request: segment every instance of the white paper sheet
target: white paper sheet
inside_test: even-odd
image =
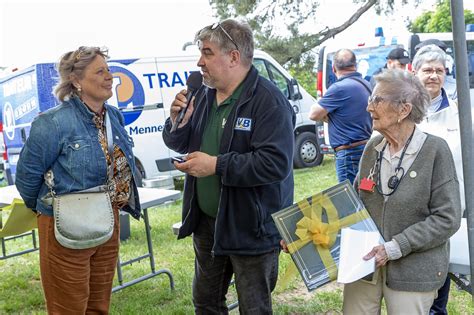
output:
[[[362,258],[371,251],[373,247],[379,245],[380,235],[378,232],[372,232],[360,231],[349,228],[344,228],[341,230],[340,257],[339,262],[337,282],[342,283],[350,283],[360,279],[369,274],[375,271],[375,257],[367,261]]]

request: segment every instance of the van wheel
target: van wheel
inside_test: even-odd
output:
[[[323,159],[323,154],[320,153],[318,141],[315,133],[309,132],[303,132],[296,136],[295,144],[294,161],[294,168],[300,168],[313,167],[321,164]]]

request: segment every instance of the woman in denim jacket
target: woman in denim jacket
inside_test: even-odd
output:
[[[17,168],[16,185],[26,205],[38,214],[38,227],[40,247],[40,261],[41,277],[48,313],[61,314],[77,314],[94,313],[107,314],[109,309],[113,278],[119,250],[119,231],[118,216],[120,208],[138,219],[140,214],[140,207],[134,173],[135,165],[132,150],[132,141],[124,129],[123,117],[117,109],[104,103],[112,96],[112,77],[106,62],[108,52],[96,47],[81,47],[75,51],[67,52],[61,59],[58,66],[60,80],[55,90],[56,97],[63,103],[39,115],[32,124],[29,137],[21,153]],[[61,195],[105,184],[107,180],[107,169],[112,161],[114,170],[110,194],[115,220],[113,237],[105,243],[92,248],[82,249],[71,249],[61,246],[54,237],[53,207],[45,201],[49,190],[44,181],[44,174],[49,170],[53,170],[55,194]],[[114,143],[113,159],[108,152],[106,136],[105,112],[110,118]]]

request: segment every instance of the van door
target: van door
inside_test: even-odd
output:
[[[384,67],[386,63],[386,57],[392,49],[403,46],[394,44],[395,45],[385,45],[373,47],[359,47],[352,49],[356,57],[357,63],[357,71],[362,74],[362,77],[369,82],[375,73]],[[330,50],[326,47],[320,51],[318,66],[318,91],[322,96],[327,90],[337,79],[332,69],[334,56],[337,50]],[[325,153],[334,153],[329,141],[329,137],[327,123],[325,123],[324,133],[325,143],[321,148]]]
[[[274,64],[264,59],[258,58],[254,58],[254,65],[262,76],[273,82],[280,90],[290,102],[296,115],[294,165],[297,168],[311,167],[321,164],[323,157],[319,149],[319,143],[316,134],[317,125],[321,125],[318,123],[316,124],[308,118],[310,107],[316,100],[307,92],[299,86],[295,79],[286,77]]]
[[[280,90],[290,102],[296,114],[296,124],[300,124],[302,120],[300,112],[300,108],[299,99],[293,100],[288,99],[290,95],[289,86],[289,82],[287,78],[274,66],[268,62],[263,59],[255,58],[253,64],[257,69],[260,75],[273,82]]]

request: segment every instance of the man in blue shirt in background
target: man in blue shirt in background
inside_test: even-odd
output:
[[[356,71],[357,64],[355,55],[350,49],[341,49],[334,54],[333,70],[338,80],[330,86],[323,97],[319,99],[318,103],[313,106],[310,113],[310,119],[317,121],[324,121],[328,122],[329,128],[329,137],[330,143],[336,154],[336,170],[339,183],[349,178],[352,184],[358,171],[359,161],[365,146],[372,133],[372,119],[366,109],[371,91],[370,84],[362,78],[361,74]]]

